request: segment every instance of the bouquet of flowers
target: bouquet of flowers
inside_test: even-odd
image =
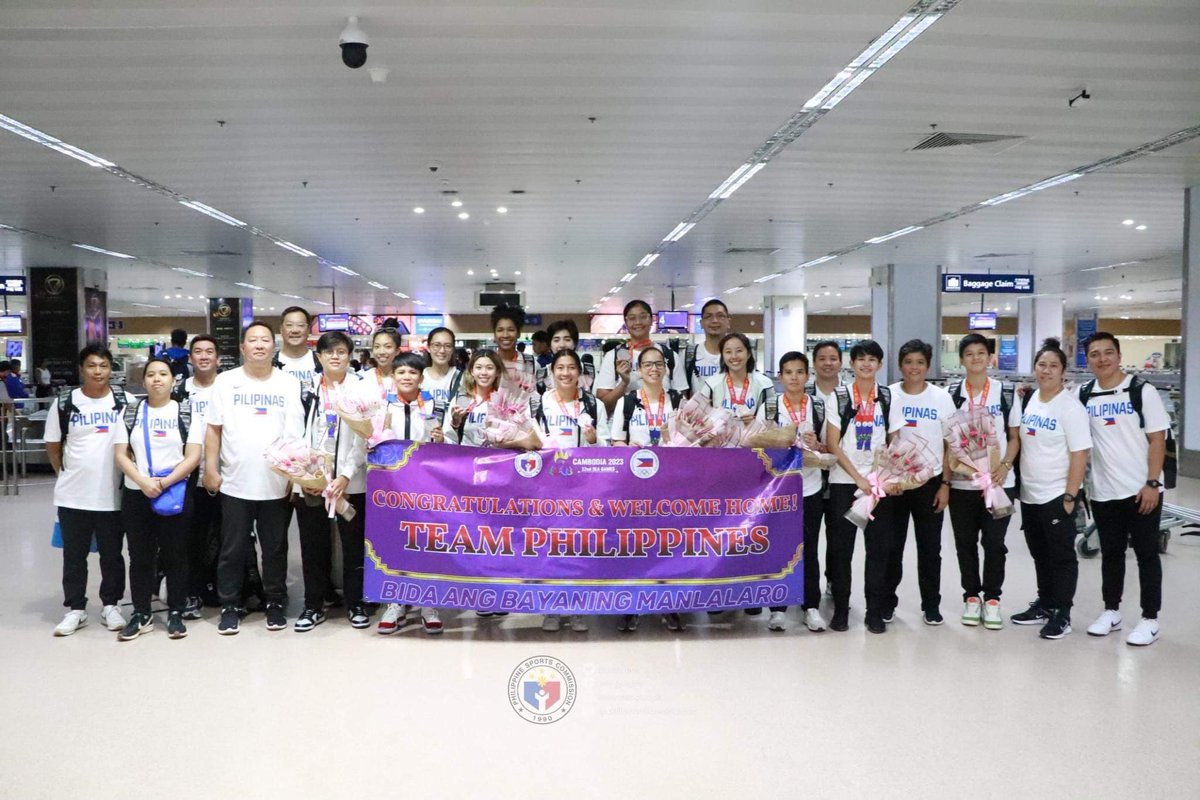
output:
[[[741,445],[746,426],[726,409],[713,407],[710,400],[701,394],[686,400],[669,421],[667,446],[700,447],[736,447]]]
[[[491,395],[488,401],[488,412],[484,425],[484,432],[489,446],[516,449],[537,449],[542,443],[538,429],[531,416],[530,400],[531,396],[530,391],[516,387],[512,384],[505,383]]]
[[[391,434],[385,429],[385,415],[386,405],[382,399],[346,392],[339,394],[335,403],[335,410],[338,415],[354,433],[367,440],[368,446],[373,447],[380,442],[392,438]]]
[[[1003,487],[994,483],[991,476],[994,470],[1000,465],[1001,455],[998,437],[993,417],[982,407],[971,408],[963,407],[950,417],[946,436],[951,458],[951,468],[956,472],[970,477],[974,486],[982,491],[986,507],[993,517],[999,519],[1012,515],[1015,510],[1014,506]]]
[[[873,517],[872,512],[879,501],[891,491],[902,491],[918,487],[934,476],[936,460],[927,441],[919,436],[897,438],[885,449],[877,453],[874,468],[865,476],[871,491],[858,490],[855,501],[844,517],[863,529]]]
[[[303,489],[320,490],[330,519],[337,513],[348,521],[354,518],[356,512],[342,496],[333,494],[328,476],[331,469],[329,454],[308,446],[303,441],[278,438],[263,453],[271,469]]]

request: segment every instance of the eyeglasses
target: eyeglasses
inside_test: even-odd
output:
[[[639,369],[664,369],[666,365],[665,361],[657,360],[652,361],[644,361],[639,365]]]
[[[639,315],[630,315],[625,317],[626,323],[637,323],[650,322],[652,318],[650,315],[644,314]]]
[[[428,350],[453,350],[455,345],[451,344],[435,344],[437,343],[428,345]]]

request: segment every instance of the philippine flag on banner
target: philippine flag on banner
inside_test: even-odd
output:
[[[650,468],[654,466],[654,459],[647,457],[641,457],[637,459],[636,466],[640,468]]]

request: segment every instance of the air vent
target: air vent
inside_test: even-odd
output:
[[[733,255],[755,255],[770,256],[779,252],[779,248],[767,247],[729,247],[723,253]]]
[[[910,152],[966,146],[975,152],[994,154],[1002,152],[1024,141],[1026,137],[1017,135],[969,133],[937,132],[924,138],[908,151]]]
[[[224,250],[185,250],[180,253],[189,256],[199,257],[216,256],[240,256],[244,255],[243,253]]]

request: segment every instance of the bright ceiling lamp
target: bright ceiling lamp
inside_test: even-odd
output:
[[[181,267],[172,267],[173,270],[181,273],[204,278],[214,278],[216,275]]]
[[[781,276],[783,274],[780,272],[777,272],[762,276],[753,280],[754,283],[763,283],[768,281],[773,280]]]
[[[231,226],[240,227],[245,227],[246,223],[203,203],[191,200],[180,200],[179,202],[185,206]]]
[[[400,291],[396,291],[392,293],[397,297],[403,299],[411,299],[408,295]]]
[[[122,259],[136,260],[136,256],[108,250],[98,247],[86,244],[74,243],[74,247]]]
[[[377,289],[384,290],[388,290],[386,289],[390,288],[378,282],[371,280],[367,280],[367,284]]]
[[[941,13],[934,13],[926,16],[921,19],[896,40],[874,59],[870,62],[869,69],[878,69],[907,46],[941,17]]]
[[[693,222],[689,223],[681,222],[661,241],[666,242],[676,242],[683,238],[696,224]]]
[[[724,294],[731,294],[736,293],[744,289],[744,286],[738,286],[727,289]]]
[[[984,206],[993,206],[1005,203],[1029,194],[1066,183],[1082,177],[1082,172],[1071,172],[1062,174],[1022,188],[982,201],[979,205]]]
[[[888,241],[917,231],[921,230],[923,226],[909,226],[884,235],[865,240],[865,244],[876,244]]]
[[[235,282],[236,287],[237,286],[254,290],[265,291],[265,287],[248,283],[240,282]]]
[[[727,199],[766,165],[765,161],[756,163],[744,163],[709,195],[709,199]]]
[[[26,125],[4,115],[0,115],[0,128],[11,132],[76,159],[90,166],[110,168],[117,166],[113,162],[66,143],[41,131]]]
[[[652,253],[646,255],[637,263],[637,267],[646,267],[650,265],[659,257],[659,253]]]
[[[333,264],[327,265],[332,269],[343,274],[350,276],[357,276],[360,274],[349,268],[341,265]]]
[[[853,60],[848,64],[847,71],[852,70],[862,66],[867,63],[881,50],[916,19],[916,14],[905,14],[896,23],[873,42]]]
[[[636,278],[636,272],[629,272],[621,278],[621,283],[626,283],[630,282]]]
[[[281,247],[304,257],[315,257],[316,254],[290,242],[282,240],[275,240],[275,244]]]
[[[798,268],[805,268],[814,266],[825,263],[837,257],[833,255],[826,255],[803,263],[798,266]]]

